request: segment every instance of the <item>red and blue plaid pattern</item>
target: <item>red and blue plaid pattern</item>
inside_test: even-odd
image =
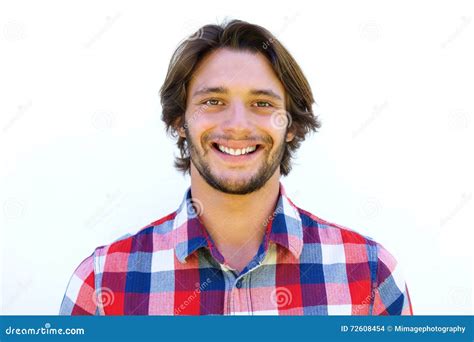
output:
[[[264,239],[256,255],[250,263],[239,273],[228,266],[190,204],[192,200],[190,188],[177,211],[145,227],[134,235],[98,248],[80,264],[71,278],[60,309],[60,315],[412,315],[412,308],[406,284],[394,257],[378,243],[351,230],[325,221],[295,206],[288,198],[280,184],[280,195],[273,215],[269,218]]]

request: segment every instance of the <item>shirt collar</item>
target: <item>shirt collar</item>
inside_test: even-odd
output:
[[[191,189],[188,188],[174,218],[173,227],[175,250],[176,256],[181,263],[185,262],[187,257],[202,247],[206,247],[210,249],[211,253],[220,263],[224,262],[222,255],[218,252],[205,228],[199,219],[199,215],[203,210],[202,204],[198,200],[191,197]],[[287,249],[297,258],[299,258],[303,247],[302,224],[298,209],[286,195],[283,185],[280,182],[280,188],[278,200],[274,211],[267,221],[267,230],[265,234],[265,250],[269,242],[273,242]]]

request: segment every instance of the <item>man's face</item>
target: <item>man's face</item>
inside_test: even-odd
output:
[[[225,193],[234,194],[246,194],[260,189],[275,172],[280,172],[279,168],[284,151],[286,141],[290,141],[293,137],[281,123],[287,119],[285,109],[285,94],[283,86],[274,73],[269,63],[263,55],[221,48],[204,58],[195,72],[187,90],[187,106],[185,116],[185,130],[179,133],[186,137],[192,164],[191,173],[194,167],[210,186]]]

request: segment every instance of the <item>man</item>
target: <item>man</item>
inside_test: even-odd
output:
[[[175,163],[179,170],[190,173],[191,185],[178,210],[152,223],[134,235],[98,248],[80,264],[71,279],[60,309],[60,314],[73,315],[235,315],[239,314],[296,315],[391,315],[412,314],[411,304],[405,283],[395,260],[380,244],[353,231],[325,221],[295,206],[287,196],[280,182],[280,177],[290,172],[292,155],[309,132],[316,131],[320,124],[312,111],[313,97],[310,87],[300,68],[286,49],[265,28],[236,20],[222,25],[207,25],[179,46],[172,59],[161,93],[164,123],[177,139],[180,156]]]

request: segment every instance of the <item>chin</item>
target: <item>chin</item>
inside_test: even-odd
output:
[[[215,173],[216,178],[215,176],[214,178],[217,182],[221,184],[225,184],[228,187],[236,188],[248,186],[252,181],[252,177],[250,176],[246,177],[231,175],[223,173]]]
[[[222,175],[218,176],[214,173],[211,179],[207,179],[208,184],[214,188],[224,193],[231,194],[239,195],[243,195],[251,193],[256,191],[263,187],[265,183],[262,179],[257,179],[257,174],[251,175],[246,176],[248,177],[242,177],[242,175],[235,177],[230,176],[224,177]]]

